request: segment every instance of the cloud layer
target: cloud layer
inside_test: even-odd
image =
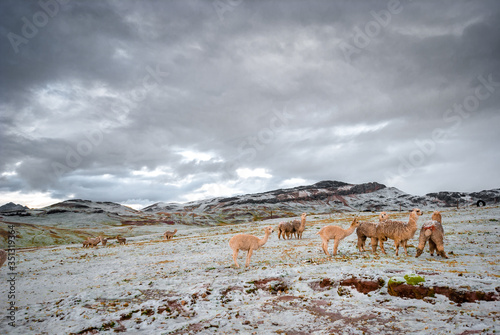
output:
[[[416,194],[445,190],[472,191],[499,187],[500,74],[500,3],[493,1],[412,2],[395,0],[362,2],[288,1],[97,1],[3,1],[0,5],[1,58],[0,101],[0,200],[19,202],[33,206],[59,199],[78,198],[117,202],[139,206],[159,201],[183,201],[240,193],[249,193],[330,179],[356,183],[376,181]]]

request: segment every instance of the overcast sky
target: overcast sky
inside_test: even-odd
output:
[[[476,191],[500,187],[500,1],[288,1],[213,0],[205,1],[90,1],[49,0],[33,1],[3,0],[0,5],[0,204],[11,201],[35,208],[71,198],[118,202],[138,208],[157,202],[182,202],[213,197],[266,191],[330,180],[359,183],[376,181],[418,195],[439,191]]]

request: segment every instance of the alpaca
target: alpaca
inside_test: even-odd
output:
[[[87,238],[87,239],[83,241],[83,246],[81,247],[85,248],[89,247],[90,243],[89,242],[89,238]]]
[[[292,223],[293,227],[293,231],[292,234],[295,234],[297,239],[301,239],[302,238],[302,234],[305,229],[306,221],[306,213],[302,213],[301,217],[301,221],[295,220]]]
[[[330,256],[328,252],[328,243],[330,239],[334,239],[333,257],[337,254],[337,250],[340,242],[345,238],[353,233],[359,224],[356,216],[352,222],[351,226],[348,229],[344,229],[338,226],[326,226],[320,229],[320,231],[316,234],[320,235],[322,242],[322,248],[326,255]]]
[[[435,250],[437,250],[437,254],[444,258],[448,258],[444,250],[444,245],[443,241],[444,237],[444,230],[442,226],[442,219],[440,211],[434,211],[432,216],[431,221],[426,222],[422,227],[420,231],[419,244],[417,248],[417,252],[416,257],[419,257],[423,252],[426,242],[429,241],[429,250],[432,257]]]
[[[1,249],[0,250],[0,267],[4,264],[7,259],[8,254],[5,250]]]
[[[106,246],[108,239],[106,238],[101,237],[103,236],[99,236],[99,238],[103,246]]]
[[[88,241],[88,246],[91,247],[97,247],[97,246],[101,241],[101,237],[96,237],[98,238],[88,238],[87,243]]]
[[[406,256],[408,256],[407,249],[407,241],[413,237],[417,229],[418,216],[420,216],[424,213],[419,209],[415,207],[410,214],[408,223],[403,222],[401,221],[387,220],[379,224],[376,228],[376,234],[383,254],[386,254],[383,242],[389,238],[394,240],[396,251],[395,255],[398,256],[399,246],[402,245],[404,249]]]
[[[378,242],[376,234],[376,228],[378,224],[377,222],[360,222],[360,223],[356,231],[358,237],[358,241],[357,246],[360,252],[366,251],[365,246],[365,242],[368,236],[371,239],[372,251],[375,254]],[[385,212],[381,212],[379,215],[379,223],[384,221],[388,219],[388,214]]]
[[[172,239],[175,234],[176,234],[177,230],[176,228],[174,231],[166,231],[164,234],[164,239]]]
[[[290,239],[290,236],[292,236],[294,231],[292,222],[280,222],[277,229],[278,231],[278,238],[279,240],[282,235],[283,239]]]
[[[239,267],[237,260],[239,250],[248,251],[245,266],[248,267],[250,263],[250,259],[254,250],[256,250],[263,246],[267,241],[270,234],[275,230],[270,226],[265,228],[265,234],[264,238],[260,239],[256,236],[245,234],[238,234],[232,237],[229,242],[229,246],[233,251],[233,259],[237,268]]]
[[[126,243],[126,238],[123,238],[119,236],[116,237],[116,238],[120,245],[123,245],[121,244],[125,245]]]

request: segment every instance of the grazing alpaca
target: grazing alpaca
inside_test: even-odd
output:
[[[292,235],[293,234],[295,234],[297,239],[301,239],[302,238],[302,234],[305,229],[306,222],[306,218],[307,214],[306,213],[302,213],[301,217],[301,221],[296,220],[292,221],[293,229]]]
[[[83,241],[83,248],[89,247],[90,243],[89,242],[89,238],[87,238],[87,239]]]
[[[176,228],[174,231],[166,231],[164,234],[164,239],[172,239],[175,234],[176,234],[177,230]]]
[[[7,259],[8,254],[7,253],[5,250],[1,249],[0,250],[0,267],[4,264]]]
[[[334,257],[337,253],[337,251],[340,241],[352,234],[359,224],[356,216],[351,225],[348,229],[344,229],[338,226],[326,226],[320,229],[320,231],[316,234],[320,235],[322,242],[322,246],[323,250],[327,256],[330,256],[328,252],[328,243],[330,239],[334,239],[334,244],[333,253]]]
[[[237,260],[239,250],[248,251],[245,267],[249,267],[250,259],[254,250],[256,250],[263,246],[267,241],[270,234],[275,230],[270,226],[265,228],[265,234],[264,238],[260,239],[256,236],[245,234],[238,234],[232,237],[229,242],[229,246],[233,251],[233,259],[237,268],[239,267]]]
[[[440,211],[434,211],[432,216],[431,221],[426,222],[422,227],[420,231],[419,244],[417,248],[417,252],[416,257],[418,257],[422,254],[425,247],[426,242],[429,241],[429,250],[432,257],[436,249],[438,254],[444,258],[448,258],[444,250],[444,230],[442,226],[442,219]]]
[[[279,240],[282,235],[283,239],[291,239],[289,238],[293,235],[293,231],[294,231],[292,222],[280,222],[277,229],[278,231],[278,238]]]
[[[386,254],[383,242],[389,238],[394,240],[396,251],[395,255],[398,256],[399,246],[402,245],[404,249],[406,256],[408,256],[407,249],[407,241],[413,237],[417,229],[418,216],[420,216],[424,213],[419,209],[415,207],[410,214],[408,223],[400,221],[387,220],[379,224],[376,228],[376,234],[379,241],[380,247],[383,253]]]
[[[356,231],[358,237],[358,241],[357,246],[360,252],[366,251],[365,246],[365,242],[368,236],[371,239],[372,251],[375,254],[378,242],[376,232],[376,228],[379,223],[383,221],[387,220],[388,216],[387,212],[381,212],[379,215],[379,222],[360,222],[360,223]]]
[[[87,243],[88,241],[88,246],[91,247],[96,247],[101,241],[101,237],[96,237],[98,238],[88,238]]]
[[[116,237],[116,238],[120,245],[123,245],[121,244],[125,245],[126,243],[126,238],[123,238],[119,236]]]

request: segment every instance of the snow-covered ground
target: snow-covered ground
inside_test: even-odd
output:
[[[173,240],[162,241],[160,233],[132,238],[126,246],[113,243],[92,250],[72,245],[18,251],[15,283],[5,284],[10,278],[9,269],[4,265],[0,270],[0,315],[8,315],[8,304],[13,301],[18,309],[15,314],[15,327],[10,326],[7,318],[1,317],[0,334],[25,334],[112,333],[119,332],[153,334],[235,334],[329,334],[430,334],[490,334],[500,332],[500,301],[480,301],[472,303],[457,303],[440,294],[420,300],[395,297],[388,294],[387,283],[392,276],[402,277],[406,274],[417,274],[425,279],[424,287],[438,286],[467,291],[493,292],[498,296],[500,289],[500,210],[499,206],[490,207],[443,210],[443,224],[446,233],[445,249],[450,259],[431,257],[427,250],[419,258],[415,258],[419,230],[409,244],[410,258],[400,251],[400,257],[395,257],[391,241],[386,242],[387,255],[357,252],[355,233],[341,242],[338,256],[326,257],[320,247],[320,240],[316,233],[323,225],[332,224],[348,228],[354,214],[310,215],[302,240],[278,240],[276,232],[272,234],[267,243],[253,254],[250,268],[234,268],[228,241],[235,233],[249,233],[262,237],[264,226],[276,226],[279,219],[240,225],[211,227],[174,226],[179,230]],[[367,294],[358,292],[355,288],[340,285],[341,281],[351,278],[383,280],[384,286]],[[378,213],[361,213],[362,220],[377,220]],[[419,221],[419,227],[432,216],[428,210]],[[407,219],[408,213],[393,213],[391,218]],[[239,263],[243,266],[246,253],[240,252]],[[8,297],[11,289],[15,289],[15,300]],[[334,245],[330,242],[330,253]]]

